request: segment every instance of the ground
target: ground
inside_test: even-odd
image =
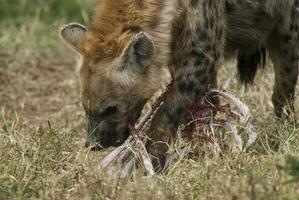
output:
[[[219,87],[223,88],[236,95],[249,105],[253,115],[253,123],[259,135],[256,143],[248,152],[239,154],[224,152],[221,157],[209,156],[208,152],[198,157],[183,161],[177,165],[175,169],[168,174],[153,178],[148,178],[141,172],[137,172],[132,180],[116,180],[111,177],[99,177],[94,175],[93,171],[103,156],[112,151],[94,152],[84,148],[84,132],[85,116],[80,103],[79,84],[75,67],[75,54],[71,53],[60,41],[57,34],[58,26],[66,22],[79,21],[86,24],[90,24],[90,15],[93,9],[94,1],[49,0],[51,1],[34,0],[29,3],[22,1],[0,0],[0,155],[0,199],[222,199],[299,199],[299,184],[291,181],[296,171],[281,170],[281,166],[291,164],[285,161],[290,156],[294,156],[294,164],[299,152],[299,128],[289,123],[279,123],[274,117],[271,101],[273,82],[273,72],[270,63],[264,70],[260,71],[254,86],[247,89],[239,87],[235,74],[235,68],[233,63],[229,63],[221,69]],[[299,110],[299,97],[295,105]]]

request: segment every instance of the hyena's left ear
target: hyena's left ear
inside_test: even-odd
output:
[[[149,35],[143,32],[140,32],[133,36],[133,37],[127,46],[122,55],[122,62],[119,70],[123,71],[124,70],[129,71],[134,73],[139,72],[143,70],[149,66],[151,62],[155,52],[155,49],[154,44],[152,40]]]
[[[82,54],[83,49],[82,48],[82,42],[86,35],[87,31],[88,31],[86,27],[80,24],[76,23],[69,23],[71,24],[64,25],[60,30],[60,38],[64,41],[74,50],[81,54]]]

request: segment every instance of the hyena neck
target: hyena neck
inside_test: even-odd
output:
[[[159,14],[159,18],[157,20],[157,25],[151,29],[147,30],[152,37],[156,46],[156,58],[155,62],[157,62],[158,67],[163,65],[167,65],[169,60],[170,52],[170,43],[172,39],[171,30],[172,23],[174,16],[175,11],[174,0],[164,0],[163,2],[163,6]]]
[[[153,60],[153,64],[151,68],[151,71],[153,79],[152,83],[156,83],[157,85],[153,87],[153,92],[154,92],[166,85],[169,81],[170,78],[168,74],[166,77],[166,71],[168,71],[168,65],[170,57],[171,52],[170,51],[172,36],[171,30],[172,24],[175,14],[175,9],[174,0],[155,0],[161,3],[161,7],[159,11],[158,16],[155,20],[156,20],[156,25],[153,27],[149,27],[146,32],[151,36],[154,42],[156,51],[155,56]],[[149,2],[154,2],[151,0],[146,0]]]

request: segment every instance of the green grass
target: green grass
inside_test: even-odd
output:
[[[41,18],[42,21],[51,23],[51,22],[65,18],[69,20],[75,20],[80,22],[84,22],[84,19],[87,15],[90,4],[83,1],[75,0],[65,0],[61,1],[57,0],[31,0],[30,3],[26,0],[0,0],[1,7],[0,8],[0,18],[3,23],[11,22],[17,25],[21,25],[26,20],[35,17]]]
[[[295,200],[299,198],[298,168],[299,148],[299,128],[287,123],[278,123],[274,118],[271,102],[271,93],[273,85],[273,72],[270,66],[258,74],[255,85],[247,90],[241,89],[231,72],[236,70],[233,64],[228,64],[221,69],[219,86],[239,96],[252,109],[254,126],[259,134],[258,140],[248,152],[240,154],[235,154],[224,150],[221,157],[214,156],[209,151],[196,158],[183,160],[170,174],[148,179],[142,172],[137,171],[132,180],[116,180],[108,176],[96,176],[92,173],[103,156],[110,152],[92,152],[84,148],[84,135],[85,117],[80,104],[79,84],[74,68],[74,56],[59,40],[57,32],[59,25],[76,20],[89,26],[94,1],[51,0],[47,1],[37,0],[0,0],[0,146],[0,199],[208,199],[234,200],[259,199]],[[296,106],[299,110],[299,101],[297,97]]]
[[[26,0],[0,0],[0,59],[0,67],[7,67],[11,65],[11,60],[17,61],[20,57],[21,60],[30,59],[31,56],[50,55],[60,56],[63,54],[58,47],[59,43],[58,31],[60,26],[66,23],[73,22],[77,22],[85,24],[89,24],[90,22],[92,11],[96,2],[92,0],[81,1],[79,0],[66,0],[62,1],[56,0],[33,0],[29,2]]]

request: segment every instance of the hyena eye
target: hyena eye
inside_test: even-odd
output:
[[[118,111],[118,109],[116,105],[114,106],[110,106],[105,109],[100,115],[100,117],[107,117],[117,113]]]

